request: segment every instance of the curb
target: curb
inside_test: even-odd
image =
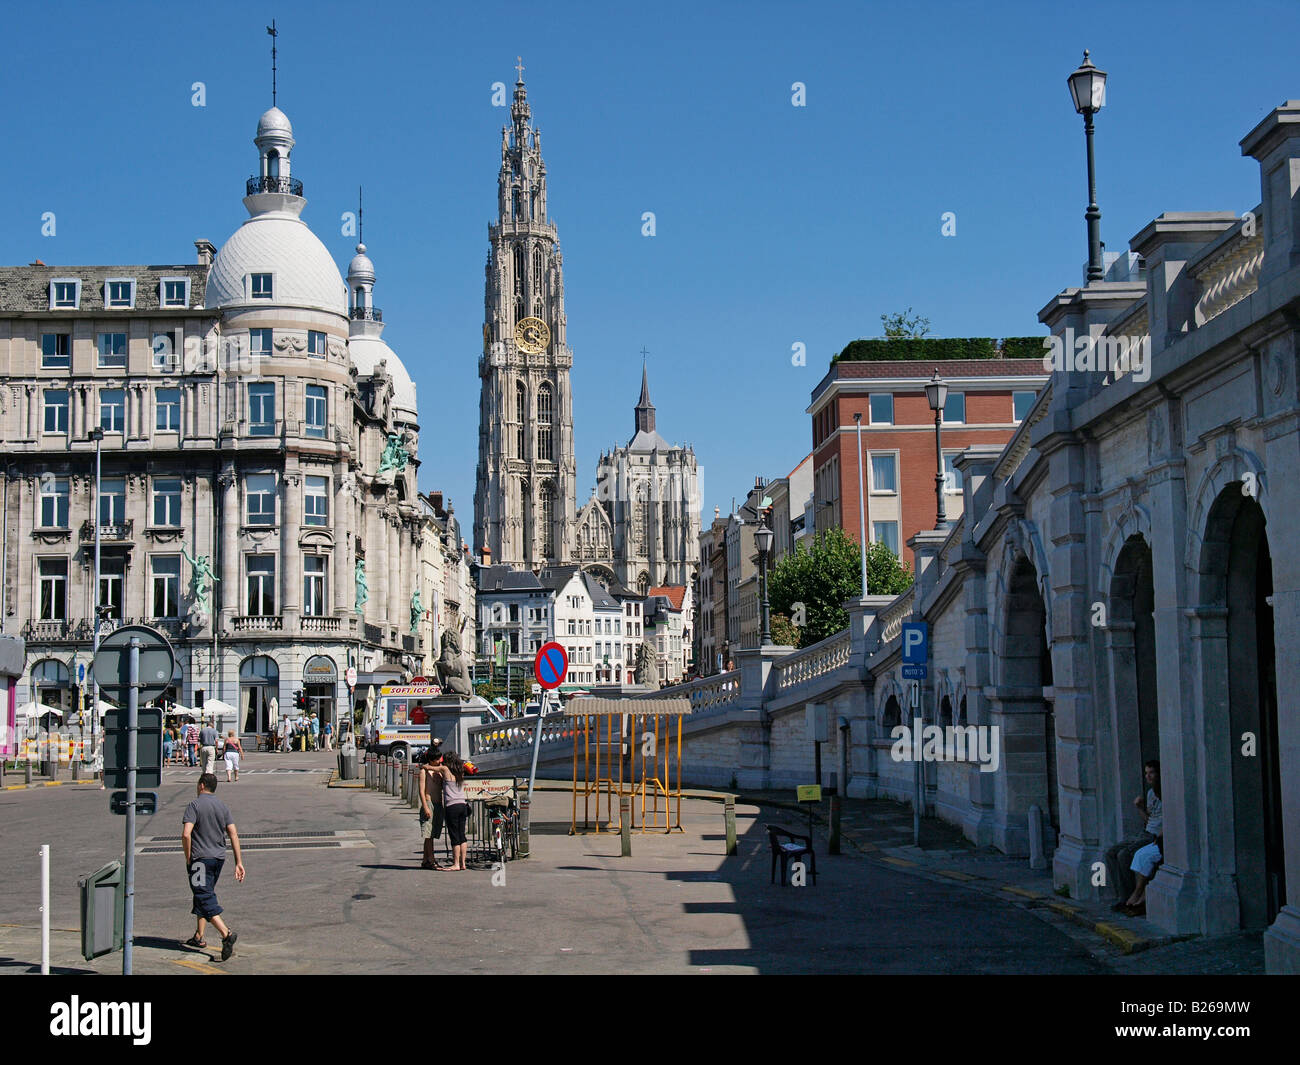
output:
[[[79,785],[94,785],[99,788],[101,782],[96,777],[83,780],[68,780],[40,781],[29,784],[5,785],[0,790],[9,791],[32,789],[48,787]]]
[[[331,788],[353,788],[366,789],[366,784],[364,778],[359,778],[352,780],[345,781],[340,779],[339,770],[336,768],[331,771],[330,776],[326,783],[326,787]]]

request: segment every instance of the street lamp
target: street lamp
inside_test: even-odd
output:
[[[763,521],[754,533],[755,543],[759,554],[761,591],[761,627],[760,642],[761,646],[767,646],[771,644],[768,592],[767,591],[767,563],[774,539],[774,533]]]
[[[104,433],[102,426],[95,426],[87,436],[95,441],[96,469],[95,493],[92,514],[94,525],[94,584],[92,620],[93,631],[92,636],[92,738],[99,734],[99,688],[97,678],[94,674],[93,664],[99,648],[101,613],[101,555],[100,551],[101,529],[101,462]]]
[[[943,494],[944,477],[941,441],[941,424],[947,396],[948,386],[940,379],[937,367],[930,382],[926,384],[925,389],[928,404],[935,414],[936,454],[937,458],[936,489],[937,507],[936,530],[944,530],[947,524]]]
[[[1087,158],[1089,202],[1085,212],[1088,232],[1089,258],[1086,278],[1089,283],[1102,280],[1104,275],[1099,228],[1100,212],[1096,199],[1093,135],[1093,115],[1104,106],[1106,73],[1094,67],[1089,58],[1089,52],[1085,50],[1082,64],[1067,79],[1072,98],[1076,111],[1084,116]]]
[[[857,467],[859,498],[859,533],[861,564],[861,598],[865,599],[868,593],[867,576],[867,537],[865,525],[865,503],[863,461],[863,451],[861,430],[862,412],[854,412],[854,419],[856,427]]]

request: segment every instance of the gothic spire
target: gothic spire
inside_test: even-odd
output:
[[[643,373],[640,397],[635,409],[635,416],[636,432],[648,432],[653,433],[655,429],[655,409],[650,398],[648,384],[648,375],[646,365],[643,360]]]

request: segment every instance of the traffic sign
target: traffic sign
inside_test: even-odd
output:
[[[84,661],[78,661],[76,669],[77,675],[77,684],[84,687],[86,676],[86,665]]]
[[[912,680],[909,684],[909,707],[914,710],[919,707],[919,680]]]
[[[926,663],[928,659],[928,625],[924,622],[910,622],[902,624],[902,662],[907,663]]]
[[[924,680],[928,679],[928,666],[924,664],[904,664],[902,667],[902,678],[908,680]]]
[[[796,789],[797,793],[797,800],[800,802],[820,802],[822,798],[822,790],[820,785],[798,785]]]
[[[345,672],[346,683],[350,689],[354,688],[357,680],[357,670],[355,666],[348,666]]]
[[[541,647],[536,657],[534,670],[537,680],[542,687],[549,690],[558,687],[563,681],[567,673],[568,659],[567,653],[561,644],[551,641]]]
[[[130,643],[132,636],[140,639],[139,662],[139,699],[141,703],[157,698],[171,685],[175,664],[174,654],[168,640],[157,630],[141,625],[132,625],[119,628],[102,640],[94,662],[94,674],[100,688],[107,691],[121,702],[125,702],[129,688]]]
[[[156,707],[140,707],[137,711],[137,788],[161,787],[162,743],[161,739],[163,711]],[[128,788],[128,710],[115,708],[104,712],[104,764],[103,779],[106,787]]]
[[[156,814],[157,806],[157,792],[137,792],[135,804],[138,813],[148,815]],[[125,815],[128,808],[128,795],[126,791],[115,791],[110,798],[110,809],[113,814]]]

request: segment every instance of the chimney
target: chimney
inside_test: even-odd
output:
[[[205,268],[210,268],[216,252],[215,246],[210,241],[203,239],[199,239],[194,242],[198,256],[197,260],[199,264]]]
[[[480,550],[480,556],[481,564],[486,567],[491,565],[491,555],[490,548],[485,545]]]

